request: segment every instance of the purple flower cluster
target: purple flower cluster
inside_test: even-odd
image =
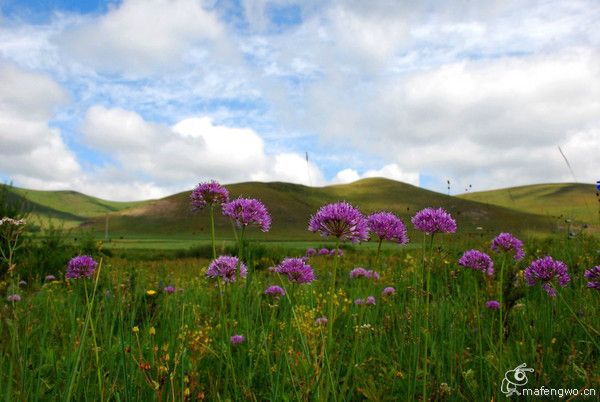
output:
[[[271,223],[271,218],[269,213],[263,203],[255,199],[239,198],[230,202],[223,204],[222,209],[224,215],[229,217],[235,221],[238,227],[245,227],[251,224],[257,225],[264,232],[269,231]]]
[[[264,290],[264,294],[268,296],[275,297],[273,298],[278,299],[281,297],[285,296],[285,291],[282,287],[275,285],[273,285]]]
[[[524,258],[523,242],[509,233],[503,233],[499,234],[492,242],[491,247],[492,250],[497,252],[504,251],[514,251],[514,260],[518,261]]]
[[[393,296],[396,292],[395,288],[391,287],[387,287],[383,289],[382,294],[384,296]]]
[[[585,278],[586,278],[590,281],[587,283],[587,287],[595,290],[600,291],[600,265],[594,267],[589,270],[586,270],[584,273]]]
[[[542,287],[550,297],[555,297],[557,293],[551,282],[556,278],[560,287],[565,287],[571,278],[568,274],[568,268],[564,262],[556,260],[549,256],[533,261],[529,267],[525,270],[524,275],[529,286],[534,286],[539,283],[542,284]]]
[[[379,240],[395,241],[401,244],[406,244],[409,240],[406,228],[402,220],[392,213],[388,212],[378,212],[373,214],[372,214],[367,217],[368,227],[370,231],[378,236]]]
[[[308,230],[312,232],[317,232],[324,236],[332,236],[344,241],[350,241],[357,243],[368,239],[368,228],[366,219],[358,209],[346,202],[339,202],[337,203],[327,204],[319,209],[316,214],[311,217],[309,224]]]
[[[163,290],[163,292],[167,294],[171,294],[175,293],[176,289],[174,286],[170,285],[167,285]]]
[[[12,294],[7,297],[7,301],[12,302],[17,302],[21,301],[21,296],[18,294]]]
[[[492,276],[494,272],[493,263],[489,255],[478,250],[473,249],[465,252],[459,260],[458,263],[462,266],[483,272],[483,273],[487,273],[488,276]]]
[[[311,257],[316,255],[317,254],[317,250],[313,248],[308,248],[306,251],[305,256],[307,257]]]
[[[75,279],[84,277],[91,278],[93,275],[98,263],[92,259],[92,257],[85,255],[81,255],[73,258],[69,261],[66,273],[66,279]]]
[[[238,266],[239,261],[237,257],[229,256],[220,256],[211,262],[206,272],[206,276],[212,278],[221,277],[223,281],[232,283],[236,281]],[[245,278],[247,274],[247,269],[246,265],[240,262],[239,265],[239,274],[241,278]]]
[[[310,283],[315,280],[315,276],[312,267],[306,263],[303,259],[299,258],[286,258],[279,264],[277,268],[277,272],[287,276],[290,282],[301,283]]]
[[[320,255],[329,255],[330,253],[329,249],[325,248],[321,248],[318,253]]]
[[[343,256],[343,250],[341,249],[335,250],[337,249],[332,249],[322,248],[318,250],[318,251],[313,248],[307,250],[306,257],[311,257],[318,254],[318,255],[327,256],[332,256],[339,255],[340,257]]]
[[[48,282],[55,281],[56,279],[56,277],[55,276],[50,274],[45,277],[45,281]]]
[[[193,210],[200,210],[209,205],[214,206],[212,205],[227,203],[229,200],[229,194],[228,190],[217,182],[213,180],[214,181],[199,184],[192,192],[190,197]]]
[[[490,300],[485,303],[485,307],[492,310],[499,310],[500,308],[500,304],[498,301],[494,300]]]
[[[235,346],[236,346],[244,342],[245,341],[245,337],[242,335],[237,334],[230,337],[230,343]]]
[[[376,300],[374,296],[369,296],[365,299],[361,299],[361,298],[355,300],[354,303],[356,305],[374,305],[376,304]]]
[[[442,208],[435,209],[433,208],[425,208],[417,213],[411,220],[416,229],[430,235],[438,232],[447,233],[455,233],[457,228],[456,221]]]
[[[328,321],[327,317],[324,316],[317,318],[314,323],[315,325],[316,326],[323,326],[327,324],[328,322]]]
[[[380,279],[380,274],[376,271],[370,270],[366,270],[366,269],[361,267],[357,267],[350,271],[349,276],[354,279],[359,278],[363,278],[378,280]]]

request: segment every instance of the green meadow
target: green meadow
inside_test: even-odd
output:
[[[565,226],[559,206],[544,215],[526,203],[520,208],[504,205],[495,197],[477,200],[450,197],[389,180],[371,179],[348,185],[312,188],[282,183],[245,183],[228,187],[233,198],[239,195],[261,199],[272,215],[272,229],[265,234],[250,226],[240,244],[240,233],[217,212],[216,252],[240,257],[249,269],[246,278],[227,283],[205,276],[212,257],[208,214],[190,212],[189,193],[139,203],[112,203],[73,193],[74,199],[33,197],[30,191],[12,189],[7,202],[22,201],[32,223],[26,224],[13,258],[13,270],[3,261],[0,293],[0,399],[8,401],[85,400],[128,401],[264,401],[398,401],[464,401],[505,399],[505,376],[524,362],[531,369],[526,387],[565,389],[587,401],[600,396],[600,332],[597,290],[588,287],[584,272],[600,264],[600,243],[592,221],[586,229]],[[346,199],[366,214],[383,209],[396,213],[408,227],[410,242],[404,246],[385,241],[379,253],[375,240],[358,244],[342,243],[343,256],[315,255],[306,259],[317,277],[313,283],[299,284],[269,269],[288,257],[304,257],[308,248],[335,248],[335,241],[307,231],[308,219],[324,204]],[[563,288],[554,282],[558,295],[550,298],[540,285],[529,286],[523,273],[532,261],[548,255],[567,264],[571,280]],[[409,220],[418,210],[429,206],[445,208],[458,221],[457,233],[429,236],[415,230]],[[525,258],[516,262],[510,252],[492,252],[489,244],[502,231],[511,231],[524,242]],[[99,264],[91,278],[65,279],[67,264],[72,256],[90,254]],[[495,272],[493,276],[457,264],[468,249],[478,249],[492,256]],[[378,272],[379,278],[351,278],[350,273],[357,266]],[[266,288],[274,284],[285,290],[282,298],[265,295]],[[76,218],[77,225],[61,225],[60,212]],[[502,310],[485,307],[490,300],[502,300]],[[243,335],[242,343],[232,344],[233,335]],[[12,294],[20,295],[20,301],[7,301]],[[574,225],[586,220],[573,214]],[[585,202],[595,200],[593,190]],[[104,239],[107,215],[109,231]],[[371,295],[375,303],[363,303]],[[535,395],[522,400],[540,400]],[[383,294],[391,286],[395,292]]]

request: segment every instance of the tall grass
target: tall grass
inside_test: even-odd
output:
[[[519,292],[512,306],[503,311],[508,325],[503,343],[497,336],[503,330],[496,311],[485,309],[484,302],[498,292],[476,272],[458,267],[456,261],[468,245],[453,236],[452,243],[445,239],[429,251],[401,248],[383,253],[348,251],[338,260],[335,290],[331,291],[333,258],[321,256],[310,258],[318,279],[311,285],[292,284],[262,268],[249,271],[253,281],[219,285],[202,274],[209,260],[193,258],[148,262],[105,257],[101,276],[86,284],[93,293],[88,304],[81,284],[60,281],[36,285],[23,294],[23,301],[0,305],[0,398],[7,400],[116,400],[128,401],[147,400],[422,400],[474,400],[500,399],[500,383],[506,371],[524,362],[536,370],[530,378],[532,386],[600,389],[600,352],[594,339],[599,328],[598,293],[585,287],[583,270],[599,263],[599,240],[588,238],[526,241],[528,254],[517,269],[522,270],[533,257],[549,254],[568,263],[573,281],[553,300],[538,288],[528,288],[518,273],[513,287]],[[357,265],[380,271],[381,280],[351,279],[347,273]],[[274,284],[283,285],[288,295],[276,301],[263,295],[264,288]],[[353,299],[376,296],[376,306],[354,305]],[[422,252],[428,253],[429,280],[423,283]],[[333,316],[332,327],[314,325],[316,317]],[[261,267],[253,258],[252,242],[246,251],[248,266]],[[244,334],[246,341],[234,347],[229,341],[232,334]],[[380,292],[388,285],[398,290],[394,296],[383,297]],[[181,290],[169,295],[161,289],[171,283]],[[488,247],[487,238],[475,245],[471,239],[468,246]],[[84,328],[93,322],[96,348],[89,330]]]

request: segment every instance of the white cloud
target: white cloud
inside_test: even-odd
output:
[[[218,52],[231,50],[225,40],[224,29],[216,15],[204,8],[202,2],[191,0],[127,0],[112,8],[105,14],[97,18],[87,18],[66,31],[59,37],[59,41],[66,51],[85,63],[107,72],[150,73],[179,66],[186,60],[196,58],[203,59],[208,49]],[[198,45],[197,51],[192,50]]]
[[[48,122],[56,108],[66,103],[68,96],[65,91],[48,76],[25,71],[5,63],[0,63],[0,144],[0,170],[12,176],[17,176],[24,180],[34,178],[45,182],[58,183],[67,182],[69,177],[80,173],[80,167],[74,155],[65,144],[58,129],[49,127]]]
[[[180,191],[189,187],[200,181],[215,179],[227,183],[250,180],[273,181],[284,181],[305,184],[309,182],[308,172],[310,168],[310,179],[315,186],[324,182],[323,175],[316,165],[311,163],[308,168],[304,159],[296,153],[284,152],[269,156],[265,151],[264,141],[259,134],[249,128],[237,128],[215,125],[209,117],[196,117],[184,119],[171,127],[146,121],[137,113],[121,109],[110,109],[100,106],[94,106],[88,110],[82,127],[87,145],[105,152],[114,158],[124,171],[134,177],[146,177],[146,182],[152,183],[160,188]]]
[[[349,167],[338,172],[331,182],[335,183],[350,183],[365,178],[381,177],[404,182],[418,186],[419,184],[419,172],[406,172],[402,170],[398,164],[393,163],[386,165],[380,169],[370,169],[361,174],[360,174],[355,170]]]

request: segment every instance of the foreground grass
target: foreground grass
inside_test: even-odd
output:
[[[516,294],[522,295],[509,313],[506,339],[499,339],[498,312],[484,308],[484,301],[498,298],[493,283],[486,282],[480,273],[456,266],[456,261],[467,247],[488,248],[489,239],[468,239],[468,246],[446,237],[425,261],[420,249],[387,248],[379,260],[371,249],[351,249],[340,259],[336,295],[328,294],[333,257],[314,257],[310,260],[318,279],[311,285],[294,285],[266,270],[264,259],[251,251],[247,259],[250,270],[248,279],[223,287],[223,292],[202,274],[209,260],[196,258],[150,261],[133,261],[116,257],[104,260],[93,305],[87,300],[83,280],[31,285],[20,303],[4,303],[0,311],[0,396],[5,400],[64,400],[70,392],[73,400],[414,400],[425,399],[442,400],[489,400],[503,398],[499,388],[505,372],[524,362],[536,370],[529,378],[531,387],[594,388],[600,391],[600,374],[598,342],[598,293],[584,287],[583,270],[600,263],[598,240],[590,238],[529,242],[528,258],[517,267],[522,271],[532,258],[549,254],[568,263],[573,281],[552,300],[539,287],[527,288],[519,274],[515,283]],[[347,272],[358,266],[380,271],[381,280],[351,279]],[[315,319],[329,313],[329,301],[333,300],[333,339],[328,339],[327,326],[315,326]],[[263,296],[264,289],[273,283],[285,287],[287,295],[278,301]],[[432,268],[428,317],[425,308],[427,295],[423,287],[423,261]],[[354,305],[354,299],[375,295],[376,306]],[[236,333],[247,337],[244,343],[233,347],[229,338]],[[385,286],[395,286],[397,293],[386,298],[380,294]],[[425,336],[429,336],[428,364],[423,353]],[[168,284],[180,289],[172,295],[161,290]],[[87,310],[91,306],[89,329],[83,332]],[[92,292],[94,282],[88,279],[87,292]]]

